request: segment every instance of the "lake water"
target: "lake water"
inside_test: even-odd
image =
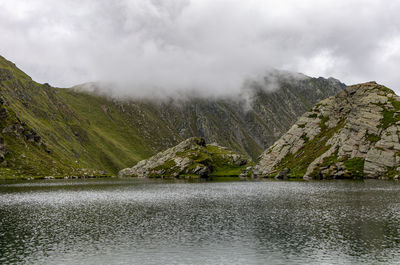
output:
[[[400,263],[400,183],[392,181],[325,181],[313,182],[269,181],[217,182],[188,183],[175,181],[103,179],[57,180],[0,182],[0,264],[250,264],[385,264]]]

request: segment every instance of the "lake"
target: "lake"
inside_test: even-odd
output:
[[[0,181],[0,264],[312,264],[392,264],[400,261],[400,183],[393,181],[251,181],[225,182],[192,182],[138,179],[85,179],[71,180]]]

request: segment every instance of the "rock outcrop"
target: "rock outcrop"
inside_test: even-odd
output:
[[[157,154],[149,159],[138,162],[134,167],[124,169],[119,172],[119,177],[161,177],[165,178],[170,177],[206,177],[210,175],[220,176],[231,175],[237,176],[248,167],[248,160],[240,155],[223,147],[213,144],[206,145],[205,139],[194,137],[186,140],[175,146]]]
[[[265,177],[282,176],[324,179],[335,178],[392,178],[399,174],[400,167],[400,98],[391,90],[374,82],[369,82],[348,87],[337,95],[321,101],[301,117],[291,129],[261,155],[258,163],[253,170],[254,176]]]

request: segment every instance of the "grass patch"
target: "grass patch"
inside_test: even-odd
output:
[[[400,114],[395,112],[400,111],[400,102],[396,100],[393,98],[388,98],[388,101],[392,104],[393,108],[393,110],[385,108],[386,107],[382,104],[377,104],[383,108],[383,109],[382,113],[383,117],[380,122],[380,123],[379,127],[385,129],[389,127],[399,121],[400,121]]]
[[[375,134],[371,134],[367,133],[366,136],[366,140],[370,142],[378,142],[381,138],[381,137]]]
[[[288,177],[298,178],[304,176],[308,167],[315,159],[323,154],[332,146],[325,143],[337,132],[345,126],[345,120],[341,120],[335,127],[322,129],[321,133],[316,136],[302,147],[302,148],[293,154],[287,154],[275,168],[276,171],[279,171],[285,168],[289,168],[291,170]]]
[[[344,160],[344,164],[346,168],[350,173],[353,178],[363,178],[364,176],[364,167],[365,159],[359,158],[352,158],[345,161]]]
[[[328,127],[325,123],[329,121],[329,117],[326,117],[321,115],[320,117],[319,115],[320,120],[321,120],[319,125],[321,129],[321,131],[324,131],[329,128]]]
[[[239,176],[240,174],[245,168],[241,167],[232,168],[230,167],[223,167],[225,168],[220,167],[219,168],[215,168],[210,174],[210,176]]]
[[[392,179],[395,177],[393,176],[400,175],[398,171],[397,172],[396,167],[392,167],[388,169],[386,173],[379,177],[386,179]]]
[[[339,162],[338,156],[338,152],[339,148],[336,148],[335,152],[330,156],[328,157],[324,157],[322,163],[317,164],[313,171],[310,173],[310,177],[315,178],[320,178],[319,173],[319,169],[325,167],[336,164],[338,162]]]
[[[380,127],[384,129],[385,129],[396,123],[398,121],[400,121],[400,115],[395,113],[395,111],[384,109],[382,113],[383,115],[383,119],[382,117]]]
[[[178,152],[177,155],[181,157],[187,157],[193,161],[194,163],[188,167],[188,171],[195,169],[199,165],[205,165],[211,168],[210,176],[231,176],[236,177],[240,175],[244,170],[252,164],[247,161],[249,160],[240,156],[239,160],[240,160],[244,163],[235,163],[232,157],[238,155],[238,154],[234,152],[223,147],[218,146],[214,145],[207,145],[204,147],[199,147],[195,149],[190,149],[186,151],[182,152]]]
[[[207,180],[215,182],[222,182],[231,181],[235,181],[242,180],[239,177],[235,176],[214,176],[214,175],[207,178]]]

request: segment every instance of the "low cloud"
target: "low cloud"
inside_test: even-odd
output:
[[[400,1],[358,0],[329,0],[325,1],[313,0],[300,1],[290,0],[249,1],[197,0],[121,0],[117,1],[97,0],[78,0],[62,1],[40,0],[0,1],[0,54],[13,61],[36,80],[62,87],[71,87],[78,84],[92,81],[106,84],[116,96],[166,95],[188,93],[203,95],[229,95],[241,93],[245,80],[257,78],[273,68],[299,72],[312,76],[335,77],[348,84],[375,80],[400,92],[400,76],[398,70],[400,63]]]

